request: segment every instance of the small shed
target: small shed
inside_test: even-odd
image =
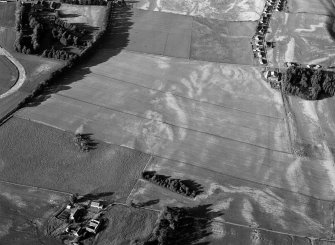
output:
[[[92,201],[90,205],[91,208],[102,209],[103,209],[104,206],[103,205],[101,201]]]

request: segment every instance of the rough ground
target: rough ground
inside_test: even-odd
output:
[[[61,245],[62,243],[51,238],[45,236],[43,232],[45,223],[49,216],[55,213],[64,202],[68,199],[68,195],[34,188],[15,185],[0,182],[0,218],[0,244],[21,245],[43,244],[54,245]]]
[[[275,12],[271,20],[270,31],[266,38],[269,41],[275,42],[275,49],[268,49],[268,59],[270,64],[282,67],[285,62],[297,62],[303,64],[320,64],[324,66],[331,66],[335,64],[334,32],[333,28],[334,24],[334,19],[324,15],[313,15],[306,13],[299,13],[295,14],[291,13]]]

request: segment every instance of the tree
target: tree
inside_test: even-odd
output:
[[[21,52],[25,54],[26,54],[27,50],[26,46],[23,46],[23,47]]]

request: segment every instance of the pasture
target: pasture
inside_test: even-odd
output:
[[[69,198],[67,195],[41,190],[35,188],[25,187],[4,183],[0,183],[0,187],[1,191],[0,196],[0,244],[23,245],[40,244],[57,245],[61,245],[61,242],[44,235],[44,226],[48,218],[55,213],[64,202]]]
[[[18,183],[47,188],[65,191],[73,193],[77,192],[81,194],[94,193],[109,193],[113,194],[113,199],[120,200],[127,197],[136,181],[139,177],[145,165],[150,159],[148,155],[143,153],[122,147],[111,145],[95,140],[93,134],[92,138],[96,144],[95,148],[88,152],[83,152],[79,150],[73,142],[73,134],[61,131],[57,129],[16,118],[13,118],[1,126],[0,131],[1,146],[0,147],[0,160],[1,164],[0,179],[8,181],[14,181]]]
[[[314,15],[302,13],[292,14],[277,12],[272,16],[270,27],[272,31],[267,35],[266,40],[275,42],[275,49],[268,49],[268,59],[270,63],[275,66],[283,66],[283,62],[297,62],[303,64],[320,64],[326,66],[330,66],[335,64],[334,32],[332,28],[334,21],[332,18],[324,15]]]
[[[134,3],[130,2],[131,5],[135,7],[140,9],[153,11],[175,13],[173,14],[184,15],[197,16],[212,19],[232,21],[255,21],[259,19],[259,16],[263,9],[265,4],[265,0],[258,0],[236,1],[230,0],[226,1],[204,0],[195,0],[191,1],[183,0],[141,0]]]

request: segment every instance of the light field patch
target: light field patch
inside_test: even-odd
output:
[[[272,17],[270,26],[272,31],[267,35],[266,39],[275,42],[275,49],[268,49],[268,58],[270,63],[276,66],[283,66],[284,62],[297,62],[303,64],[320,64],[326,66],[330,66],[335,64],[334,29],[333,31],[334,19],[324,15],[314,15],[303,13],[292,14],[288,13],[276,12]]]
[[[167,12],[177,14],[195,16],[199,16],[207,18],[222,20],[235,21],[253,21],[258,20],[263,9],[265,4],[265,0],[239,0],[237,1],[231,0],[220,1],[212,0],[145,0],[141,0],[132,5],[140,9],[147,10],[163,12]]]

